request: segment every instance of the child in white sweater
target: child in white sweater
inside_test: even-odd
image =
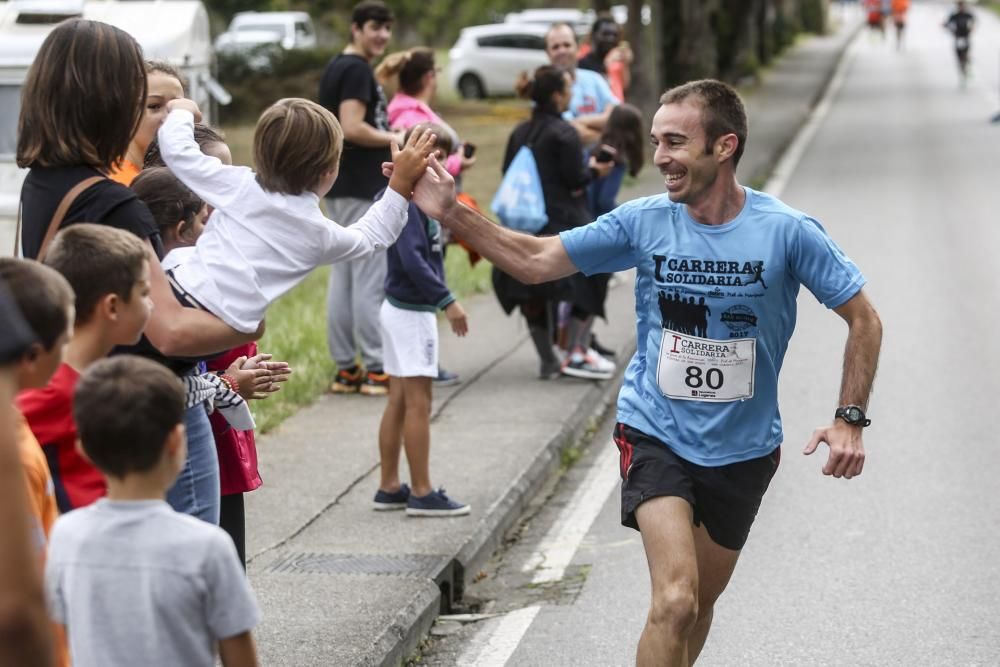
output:
[[[406,223],[408,202],[416,181],[426,172],[428,155],[434,148],[433,134],[413,135],[402,149],[393,148],[393,172],[386,195],[369,209],[358,223],[344,228],[324,216],[318,202],[336,180],[343,143],[343,131],[332,112],[306,99],[288,98],[278,101],[262,113],[255,130],[254,145],[256,172],[247,167],[229,166],[201,151],[193,136],[193,125],[201,114],[192,100],[176,99],[167,103],[169,114],[157,134],[163,160],[176,177],[214,209],[205,230],[191,253],[167,274],[178,294],[187,304],[210,311],[236,330],[249,333],[257,330],[269,304],[296,285],[317,266],[364,257],[385,250],[394,243]]]

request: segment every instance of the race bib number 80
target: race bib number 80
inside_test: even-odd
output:
[[[727,402],[752,398],[754,391],[754,381],[756,338],[725,340],[715,340],[688,335],[664,329],[657,371],[657,382],[661,391],[666,397],[675,399],[717,402]]]

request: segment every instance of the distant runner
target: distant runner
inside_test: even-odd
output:
[[[959,1],[954,12],[949,16],[943,26],[953,34],[956,55],[959,67],[962,85],[964,86],[968,78],[968,73],[970,42],[970,37],[975,25],[975,17],[967,9],[967,2]]]

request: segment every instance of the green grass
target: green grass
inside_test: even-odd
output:
[[[303,282],[272,305],[268,310],[266,332],[258,344],[260,351],[272,354],[275,360],[287,361],[293,367],[293,374],[281,391],[264,400],[254,401],[250,404],[260,433],[266,433],[300,408],[312,403],[329,385],[335,366],[329,356],[326,340],[326,301],[329,267],[319,267]]]

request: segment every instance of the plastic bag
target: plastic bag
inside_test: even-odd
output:
[[[491,208],[505,227],[515,230],[535,234],[548,223],[543,192],[536,162],[530,147],[526,145],[521,147],[509,166],[491,203]]]

